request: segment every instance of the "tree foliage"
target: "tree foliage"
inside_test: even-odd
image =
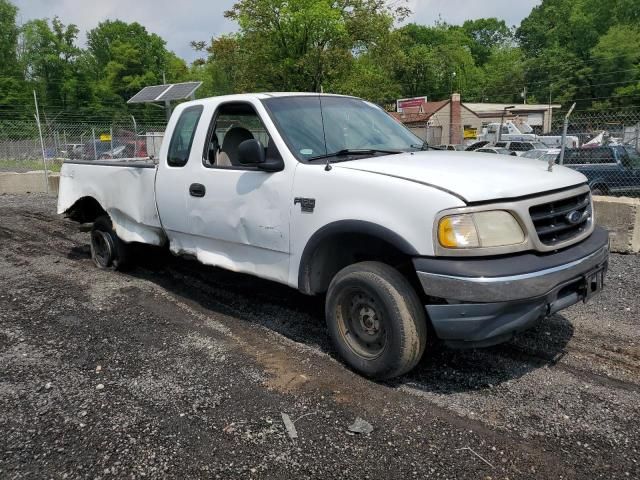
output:
[[[32,115],[32,89],[37,92],[44,111],[61,111],[73,118],[94,117],[112,118],[133,113],[142,118],[162,118],[163,112],[150,106],[128,106],[125,101],[144,86],[166,82],[202,80],[201,96],[253,91],[326,91],[356,95],[385,105],[400,97],[427,95],[432,100],[447,98],[454,90],[460,92],[466,101],[520,102],[525,91],[529,102],[577,102],[580,108],[614,108],[637,105],[640,98],[640,11],[638,0],[542,0],[516,30],[498,18],[481,18],[454,25],[439,21],[432,25],[403,24],[409,13],[406,0],[238,0],[224,15],[237,24],[237,32],[206,40],[194,39],[191,46],[203,56],[190,65],[167,49],[165,41],[140,24],[108,19],[86,33],[86,48],[77,27],[59,18],[31,20],[20,26],[15,22],[19,12],[10,0],[0,0],[0,115],[13,117]]]

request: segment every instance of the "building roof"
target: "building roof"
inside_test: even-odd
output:
[[[427,102],[422,105],[422,113],[408,113],[390,112],[395,118],[405,123],[414,123],[425,122],[434,114],[445,106],[450,103],[450,100],[442,100],[444,101]]]
[[[513,105],[515,108],[508,110],[512,112],[533,112],[548,111],[550,106],[553,109],[558,109],[562,106],[558,104],[518,104],[496,103],[471,103],[463,102],[463,105],[468,109],[478,114],[491,114],[496,113],[501,114],[505,107]]]

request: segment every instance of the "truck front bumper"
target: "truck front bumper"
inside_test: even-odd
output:
[[[420,281],[427,296],[438,299],[438,303],[426,305],[427,312],[438,337],[450,345],[457,347],[477,347],[493,345],[508,340],[516,333],[534,325],[541,319],[589,297],[601,290],[608,263],[609,250],[608,233],[600,228],[596,228],[592,235],[580,243],[551,254],[524,253],[505,257],[481,258],[417,258],[413,261]]]

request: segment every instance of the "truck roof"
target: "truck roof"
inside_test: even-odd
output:
[[[261,100],[269,98],[280,97],[309,96],[338,97],[351,98],[356,98],[351,96],[326,93],[300,92],[259,92],[257,93],[252,93],[234,94],[219,96],[208,97],[195,100],[189,102],[185,102],[185,104],[202,104],[213,100],[217,101],[224,100],[235,101],[250,100]]]

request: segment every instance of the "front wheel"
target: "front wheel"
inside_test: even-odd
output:
[[[426,316],[417,294],[406,278],[394,268],[379,262],[361,262],[347,267],[336,274],[329,287],[326,299],[326,319],[330,335],[336,348],[342,357],[352,368],[366,376],[377,379],[387,379],[401,375],[412,369],[419,361],[424,351],[427,337]]]

